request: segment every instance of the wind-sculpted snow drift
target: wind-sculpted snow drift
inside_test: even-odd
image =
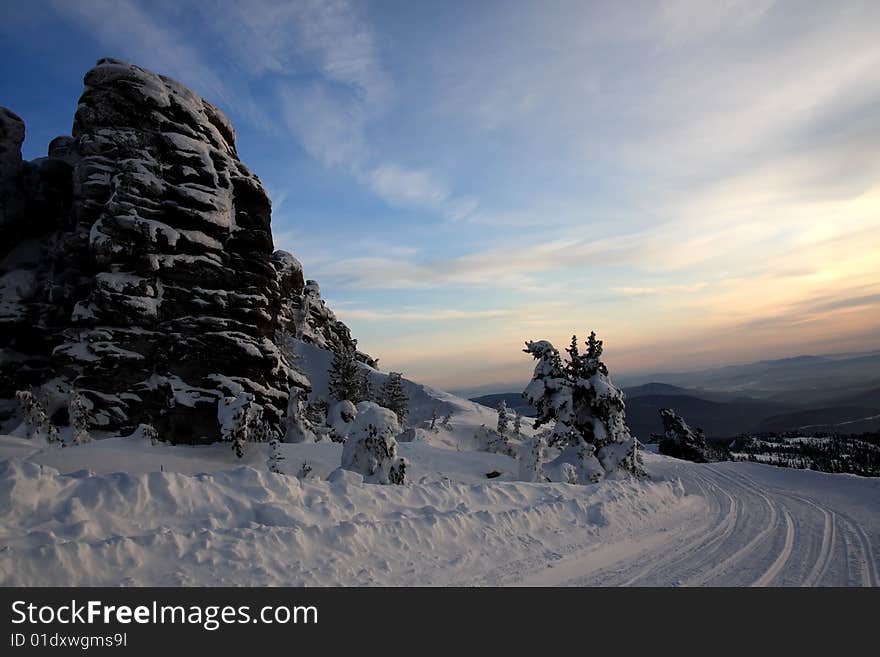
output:
[[[15,390],[34,389],[56,424],[66,425],[66,402],[76,390],[86,400],[95,429],[128,433],[141,424],[153,425],[163,438],[187,442],[210,442],[220,439],[223,403],[244,399],[256,406],[271,430],[280,432],[291,387],[307,389],[310,382],[293,370],[279,347],[279,333],[291,335],[333,350],[349,332],[321,300],[317,283],[303,280],[302,267],[292,255],[273,251],[269,199],[258,178],[237,158],[234,128],[221,111],[179,83],[130,64],[104,58],[84,78],[85,87],[76,112],[72,136],[53,139],[47,157],[24,163],[20,158],[25,124],[13,113],[0,107],[0,392],[0,422],[11,417]]]
[[[544,561],[575,541],[593,542],[645,528],[669,512],[686,513],[700,503],[669,483],[611,482],[584,495],[582,486],[470,483],[434,479],[407,486],[377,486],[335,476],[326,481],[278,475],[248,467],[196,475],[162,472],[96,475],[83,471],[64,475],[51,468],[15,459],[0,463],[0,525],[0,539],[7,548],[0,553],[0,583],[7,585],[364,585],[470,584],[499,566],[528,557]],[[317,446],[338,454],[339,444]],[[431,460],[431,450],[425,449],[419,461]],[[299,445],[287,445],[290,461]]]

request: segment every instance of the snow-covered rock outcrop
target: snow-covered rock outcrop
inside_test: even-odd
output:
[[[664,425],[664,434],[652,436],[658,443],[659,452],[666,455],[697,462],[708,462],[724,460],[729,456],[723,450],[708,443],[702,429],[690,427],[683,418],[676,414],[674,410],[667,408],[663,408],[658,410]]]
[[[71,135],[54,139],[47,157],[25,163],[20,158],[25,124],[11,111],[0,108],[0,401],[0,424],[17,412],[13,400],[16,390],[34,389],[56,424],[68,425],[67,399],[78,393],[84,397],[94,429],[128,433],[140,424],[153,425],[161,437],[186,442],[209,442],[221,439],[222,404],[232,398],[254,404],[271,431],[281,433],[291,388],[308,389],[309,381],[294,371],[279,345],[279,335],[296,335],[331,350],[346,329],[320,299],[317,284],[304,282],[300,264],[292,255],[273,251],[270,201],[258,178],[237,158],[235,130],[223,113],[180,83],[118,60],[102,59],[86,76]]]
[[[302,264],[292,255],[283,251],[275,251],[272,262],[277,271],[282,293],[282,302],[280,313],[282,328],[292,337],[312,345],[337,353],[345,349],[351,342],[351,336],[348,327],[338,319],[321,296],[319,284],[313,280],[304,280]],[[378,360],[360,351],[356,351],[357,359],[374,368],[378,367]]]

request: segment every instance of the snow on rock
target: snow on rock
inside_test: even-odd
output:
[[[721,449],[709,444],[702,429],[690,427],[683,418],[676,414],[673,409],[661,408],[659,412],[664,426],[664,433],[659,436],[651,436],[658,441],[659,453],[696,462],[707,462],[725,460],[728,455]]]
[[[102,59],[85,77],[71,136],[52,140],[49,157],[22,164],[20,154],[24,124],[8,110],[0,110],[0,230],[3,246],[0,255],[0,347],[11,356],[0,363],[0,398],[10,399],[16,389],[39,388],[60,374],[54,393],[62,396],[74,381],[106,431],[129,432],[143,422],[155,426],[163,439],[184,442],[209,442],[221,438],[216,407],[238,387],[253,397],[268,424],[280,430],[291,386],[307,389],[308,383],[293,373],[274,340],[283,327],[282,294],[270,230],[270,201],[260,182],[237,158],[234,128],[218,109],[174,80],[118,60]],[[180,388],[200,391],[194,404],[180,404]],[[155,385],[162,377],[176,385]]]
[[[275,251],[272,262],[277,272],[282,294],[280,317],[283,329],[292,337],[308,344],[334,352],[341,352],[351,340],[350,332],[347,326],[336,317],[321,296],[319,283],[313,280],[304,280],[302,265],[295,257],[284,251]],[[378,368],[378,360],[361,351],[356,351],[356,356],[359,361],[373,368]]]

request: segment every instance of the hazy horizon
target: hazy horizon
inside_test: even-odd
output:
[[[521,347],[527,339],[550,339],[561,349],[575,332],[582,341],[594,329],[604,341],[612,375],[688,370],[774,358],[880,349],[880,75],[880,4],[873,2],[810,3],[740,0],[724,3],[561,3],[550,13],[536,3],[183,2],[122,0],[79,3],[39,0],[17,7],[1,25],[0,100],[27,123],[25,158],[40,157],[51,138],[68,132],[84,74],[100,56],[123,58],[183,81],[225,111],[237,127],[239,156],[263,181],[272,197],[275,245],[296,255],[364,350],[379,358],[382,368],[437,387],[458,390],[526,381],[533,365]]]
[[[635,386],[651,383],[664,383],[678,387],[688,387],[666,381],[665,378],[720,370],[730,367],[753,365],[763,362],[781,362],[788,359],[805,358],[824,358],[831,359],[877,355],[880,350],[871,350],[854,352],[804,353],[776,358],[747,360],[674,370],[670,369],[652,369],[641,371],[610,372],[612,380],[622,387]],[[494,382],[475,386],[451,387],[447,391],[466,398],[490,394],[517,392],[526,385],[532,376],[533,366],[529,366],[525,376],[517,380],[502,382]],[[852,383],[857,385],[863,382],[863,377],[855,376]],[[700,389],[704,386],[694,386]],[[535,361],[528,361],[533,365]]]

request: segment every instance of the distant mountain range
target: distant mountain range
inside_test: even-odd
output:
[[[766,360],[748,364],[727,366],[690,372],[660,373],[639,376],[625,375],[616,378],[619,385],[631,387],[658,382],[680,387],[705,391],[732,393],[750,397],[800,404],[810,404],[862,392],[869,389],[880,387],[880,352],[818,356],[807,355],[776,360]]]
[[[672,408],[690,424],[702,428],[709,437],[728,437],[747,432],[794,431],[857,433],[880,430],[880,353],[835,356],[807,356],[718,368],[689,373],[658,374],[655,380],[644,382],[625,376],[621,380],[634,383],[625,387],[627,421],[634,434],[643,440],[663,429],[658,410],[665,407]],[[536,412],[516,391],[475,397],[471,400],[494,409],[503,398],[510,408],[531,417]]]

